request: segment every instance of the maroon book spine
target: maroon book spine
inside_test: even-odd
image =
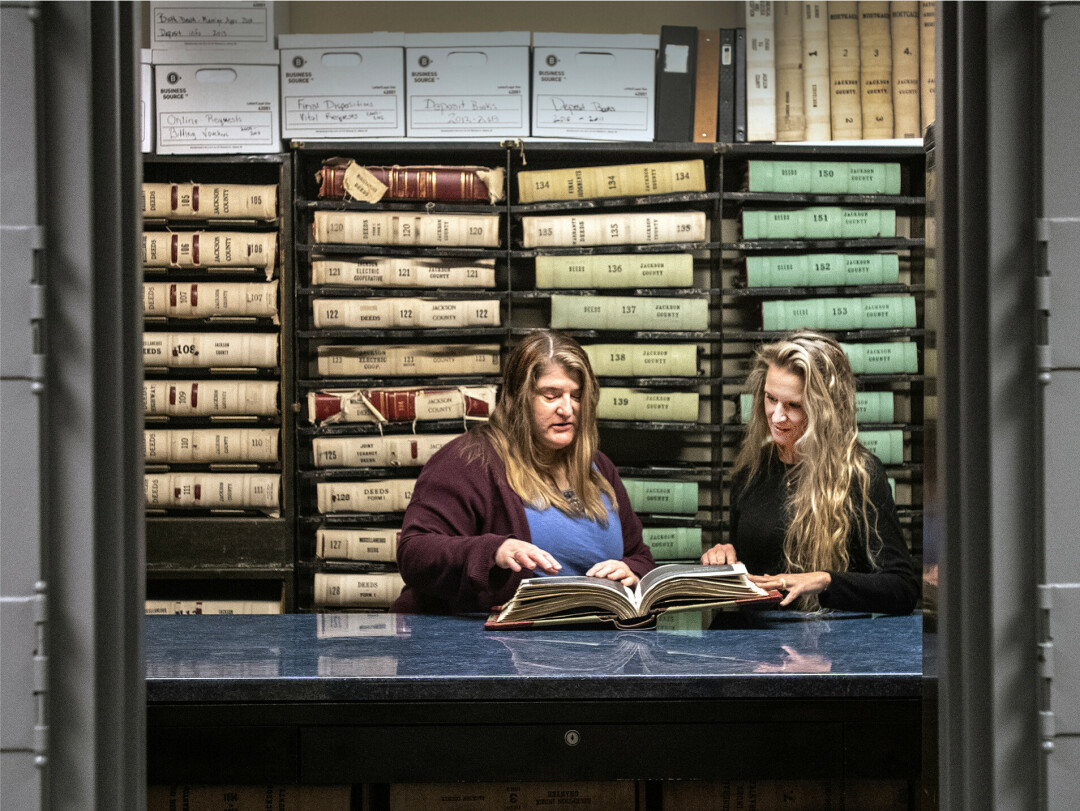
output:
[[[487,184],[482,180],[475,169],[447,167],[367,166],[363,167],[388,188],[383,199],[392,200],[469,201],[489,201],[492,196]],[[345,199],[349,197],[343,184],[346,169],[345,165],[324,165],[319,174],[320,184],[319,197],[325,199]],[[496,198],[501,197],[501,190],[495,190]]]

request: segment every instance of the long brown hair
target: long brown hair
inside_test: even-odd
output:
[[[487,436],[504,465],[509,485],[527,503],[540,510],[552,506],[572,516],[576,511],[555,483],[558,466],[563,466],[568,480],[589,519],[600,522],[608,520],[601,493],[606,495],[617,509],[613,486],[592,466],[599,445],[596,418],[599,396],[599,385],[586,353],[573,338],[551,330],[541,329],[532,332],[514,347],[505,360],[502,388],[497,403],[487,424],[478,429]],[[557,366],[579,383],[581,389],[573,442],[550,458],[539,446],[534,431],[534,401],[537,394],[537,382],[551,366]]]
[[[776,450],[770,440],[770,431],[764,408],[764,385],[770,366],[796,375],[803,381],[802,405],[807,418],[806,430],[796,442],[797,460],[786,474],[792,487],[788,507],[789,523],[784,542],[784,553],[789,572],[846,571],[851,564],[847,539],[854,522],[860,523],[865,531],[867,558],[876,566],[877,512],[869,497],[869,453],[858,439],[855,398],[856,381],[849,362],[840,345],[830,337],[802,330],[782,340],[759,347],[747,384],[753,395],[753,412],[733,470],[745,472],[749,483]],[[816,596],[803,599],[801,607],[813,611],[820,606]],[[860,493],[857,505],[851,494]]]

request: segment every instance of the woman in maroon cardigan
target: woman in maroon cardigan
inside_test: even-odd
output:
[[[630,587],[656,564],[642,538],[642,529],[614,464],[598,449],[596,414],[600,388],[584,350],[572,338],[540,329],[521,341],[506,359],[501,394],[489,422],[448,443],[422,469],[404,520],[396,558],[406,587],[391,609],[403,613],[482,613],[508,600],[524,577],[558,574],[578,574],[614,579]]]

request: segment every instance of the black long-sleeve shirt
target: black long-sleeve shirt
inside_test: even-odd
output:
[[[819,597],[822,608],[900,614],[911,613],[919,598],[920,584],[902,534],[888,479],[880,460],[870,454],[870,502],[877,510],[877,538],[870,546],[875,552],[878,566],[874,568],[867,556],[864,530],[861,521],[854,521],[848,538],[849,568],[846,572],[830,572],[831,584]],[[747,483],[745,469],[736,475],[731,487],[730,538],[738,557],[752,574],[782,574],[786,570],[783,552],[784,537],[789,523],[787,469],[770,446],[764,451],[767,455],[754,479]],[[851,497],[856,505],[861,502],[861,496],[854,485]],[[874,527],[873,514],[870,510],[871,532]]]

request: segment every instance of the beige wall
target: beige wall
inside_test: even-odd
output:
[[[275,12],[279,33],[341,33],[382,31],[399,31],[408,33],[518,30],[595,33],[635,33],[658,34],[662,25],[691,25],[703,28],[733,27],[743,24],[745,16],[743,2],[680,2],[611,0],[604,2],[532,2],[528,0],[508,0],[488,2],[458,2],[454,0],[408,2],[404,0],[361,0],[357,2],[284,2],[278,1]],[[149,3],[143,2],[144,47],[149,47]]]

